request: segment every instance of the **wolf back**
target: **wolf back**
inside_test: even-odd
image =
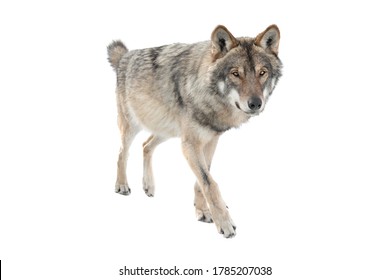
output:
[[[255,59],[259,60],[270,69],[271,76],[267,85],[268,91],[268,97],[272,92],[280,77],[282,65],[280,60],[277,56],[259,52],[253,49],[254,40],[249,38],[238,38],[239,46],[232,51],[236,52],[217,60],[211,55],[213,44],[209,41],[192,44],[173,44],[152,48],[128,51],[121,41],[115,41],[108,47],[109,53],[109,61],[116,71],[118,87],[126,88],[127,94],[136,95],[147,94],[151,98],[158,100],[165,106],[169,107],[169,111],[179,115],[184,112],[191,115],[193,120],[200,125],[218,133],[224,132],[233,127],[237,127],[247,120],[252,115],[236,116],[236,120],[228,117],[230,113],[228,95],[230,91],[226,85],[221,92],[221,82],[225,82],[228,70],[233,65],[245,65],[245,71],[249,73],[254,72]],[[180,136],[178,132],[169,136]],[[222,43],[221,49],[225,48]]]

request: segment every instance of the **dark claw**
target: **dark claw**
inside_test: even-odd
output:
[[[204,215],[202,217],[197,220],[200,221],[204,222],[206,218]]]

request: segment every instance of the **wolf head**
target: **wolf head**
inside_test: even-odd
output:
[[[221,25],[216,27],[211,36],[213,66],[211,70],[212,83],[218,93],[227,97],[231,105],[251,116],[259,114],[264,108],[269,96],[271,95],[276,85],[281,74],[282,63],[278,57],[278,51],[280,36],[279,28],[275,25],[272,25],[254,38],[236,38],[230,33],[226,27]]]

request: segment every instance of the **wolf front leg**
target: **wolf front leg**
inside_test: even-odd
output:
[[[217,227],[218,232],[224,235],[224,237],[229,238],[234,237],[236,233],[236,226],[232,220],[225,204],[221,196],[218,185],[213,179],[210,173],[206,158],[205,151],[207,151],[207,146],[210,145],[215,147],[218,138],[216,137],[205,143],[197,137],[189,137],[187,136],[182,139],[183,152],[191,168],[196,176],[199,187],[206,201],[210,211],[212,219]]]
[[[202,192],[202,190],[198,183],[199,182],[196,182],[194,188],[195,195],[194,204],[196,211],[196,216],[198,220],[199,221],[208,223],[212,223],[213,222],[209,207]],[[219,137],[215,137],[209,143],[205,145],[203,149],[204,155],[208,169],[209,173],[210,171],[212,159],[218,142]]]

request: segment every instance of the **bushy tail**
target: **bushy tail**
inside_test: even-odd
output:
[[[108,59],[111,65],[116,71],[117,67],[118,69],[119,63],[123,55],[128,52],[128,50],[124,44],[119,40],[115,41],[114,41],[107,47],[108,55]]]

